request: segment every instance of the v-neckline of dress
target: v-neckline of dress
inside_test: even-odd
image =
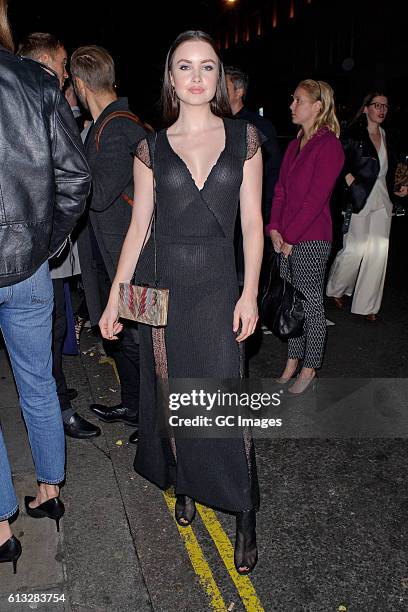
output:
[[[164,130],[166,140],[169,147],[172,152],[180,161],[186,170],[189,176],[191,181],[198,192],[201,193],[203,192],[215,168],[218,164],[221,158],[225,152],[227,147],[227,129],[225,119],[221,118],[223,123],[224,133],[224,146],[222,149],[215,162],[211,167],[203,184],[201,189],[197,184],[190,169],[185,161],[175,150],[172,146],[170,142],[168,137],[167,130],[168,129]]]

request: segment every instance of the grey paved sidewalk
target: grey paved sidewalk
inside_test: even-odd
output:
[[[54,522],[46,520],[36,521],[25,515],[23,503],[24,494],[35,494],[35,476],[24,425],[21,418],[11,376],[4,352],[0,350],[0,369],[2,376],[1,419],[12,466],[15,484],[20,503],[20,514],[13,526],[16,534],[22,541],[24,552],[19,562],[17,575],[13,577],[9,563],[0,565],[0,610],[27,610],[27,604],[6,603],[9,593],[61,593],[67,601],[37,606],[42,610],[81,610],[151,610],[151,604],[141,573],[133,539],[130,531],[115,472],[109,456],[108,442],[103,435],[94,442],[67,440],[67,480],[62,494],[67,511],[61,523],[61,535],[57,534]],[[88,380],[79,358],[66,359],[68,375],[78,388],[81,399],[78,408],[90,402],[91,392]],[[112,372],[105,366],[111,378]]]

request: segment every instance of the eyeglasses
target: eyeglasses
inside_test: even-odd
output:
[[[373,102],[368,105],[369,106],[374,106],[375,110],[383,110],[388,111],[390,105],[376,102]]]

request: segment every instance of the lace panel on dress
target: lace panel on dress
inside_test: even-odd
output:
[[[148,142],[146,138],[143,138],[138,144],[136,148],[135,154],[138,159],[144,163],[147,167],[151,169],[152,165],[151,164],[150,152]]]
[[[261,143],[258,131],[256,127],[248,122],[247,127],[247,153],[246,158],[247,160],[253,157],[257,151]]]

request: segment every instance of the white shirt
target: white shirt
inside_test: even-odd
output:
[[[385,208],[389,217],[392,215],[393,205],[389,197],[386,181],[386,177],[388,169],[388,161],[386,145],[386,138],[384,130],[380,127],[381,143],[378,155],[380,164],[380,168],[378,176],[373,188],[367,199],[365,206],[359,214],[360,216],[364,216],[368,214]]]

